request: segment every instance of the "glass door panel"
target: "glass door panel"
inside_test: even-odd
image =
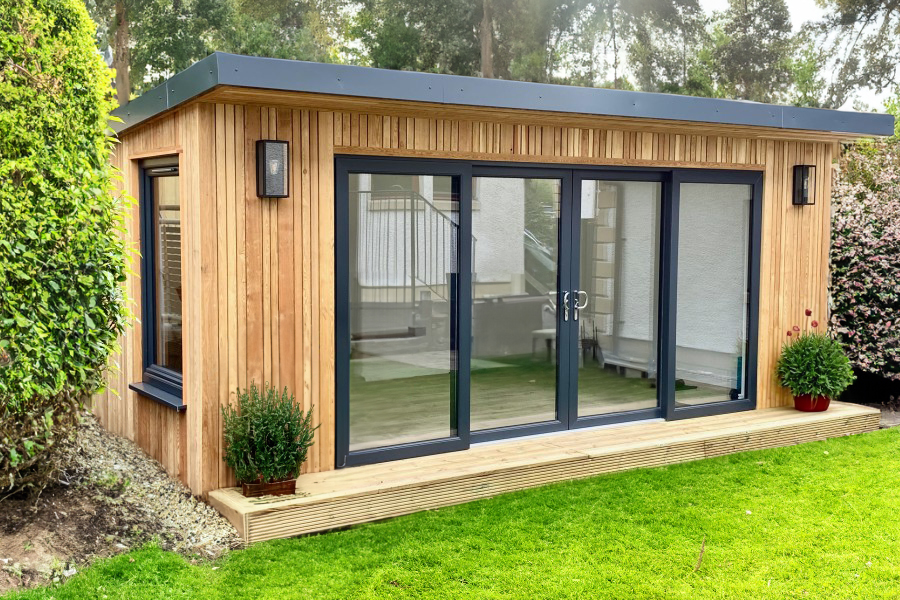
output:
[[[657,332],[659,264],[659,220],[662,184],[654,181],[611,181],[585,180],[581,183],[579,231],[577,300],[578,304],[575,342],[577,346],[577,416],[587,417],[655,408],[659,405],[656,381],[658,349]]]
[[[676,322],[675,391],[676,407],[693,406],[747,398],[747,358],[748,354],[750,221],[753,186],[744,184],[684,183],[680,187],[678,238],[677,317]]]
[[[473,432],[552,421],[557,419],[558,351],[557,298],[562,180],[518,177],[474,177],[472,215],[473,251],[473,293],[471,371],[471,428]]]
[[[349,373],[349,448],[350,452],[457,436],[457,400],[456,387],[458,356],[456,323],[459,234],[459,178],[447,176],[353,173],[349,174],[349,326],[350,348]]]

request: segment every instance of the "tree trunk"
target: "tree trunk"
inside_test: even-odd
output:
[[[123,106],[130,101],[130,77],[129,73],[130,55],[129,43],[130,41],[129,24],[124,0],[116,0],[115,7],[115,13],[116,25],[113,58],[113,65],[116,74],[115,79],[116,93],[119,106]]]
[[[492,13],[490,0],[483,0],[483,17],[480,30],[481,50],[481,71],[482,77],[489,78],[494,78],[493,59],[493,53],[492,51],[493,43]]]

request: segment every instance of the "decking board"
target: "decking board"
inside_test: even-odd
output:
[[[876,409],[835,402],[826,413],[802,413],[783,407],[671,422],[656,421],[567,432],[477,445],[466,451],[318,473],[303,474],[298,480],[298,491],[309,495],[257,505],[242,497],[238,488],[223,488],[209,493],[209,502],[230,520],[248,543],[301,535],[453,505],[550,483],[645,467],[661,466],[751,450],[778,447],[871,431],[879,427],[880,414]]]

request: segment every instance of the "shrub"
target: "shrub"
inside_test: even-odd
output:
[[[266,386],[261,390],[253,383],[248,390],[238,390],[238,407],[228,406],[222,409],[225,449],[224,462],[232,468],[239,483],[271,482],[294,478],[299,474],[301,465],[307,458],[308,448],[312,445],[315,428],[311,426],[312,410],[304,412],[294,401],[294,397],[285,387],[280,396],[275,389]]]
[[[832,231],[831,270],[832,329],[845,346],[853,365],[860,370],[900,380],[900,257],[900,141],[893,139],[885,142],[866,142],[847,148],[842,156],[840,172],[833,190],[834,217]]]
[[[797,396],[809,394],[814,397],[823,396],[836,399],[855,379],[851,365],[839,342],[818,329],[819,325],[817,321],[811,321],[812,329],[801,330],[799,326],[795,326],[787,332],[788,340],[783,346],[777,365],[776,372],[781,385],[790,389],[793,395]],[[806,310],[808,318],[811,311]]]
[[[53,475],[60,442],[71,436],[81,404],[103,386],[105,365],[124,327],[126,315],[121,284],[125,278],[126,245],[120,236],[123,224],[122,201],[114,188],[108,160],[112,141],[106,136],[110,97],[110,74],[94,45],[94,28],[83,3],[77,0],[0,0],[0,486],[10,493],[22,489],[41,490]]]

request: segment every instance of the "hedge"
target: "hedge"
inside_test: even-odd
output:
[[[833,189],[833,216],[831,262],[832,329],[842,342],[854,367],[862,371],[893,379],[900,379],[900,141],[893,139],[881,142],[865,142],[846,148],[841,160],[840,171]]]
[[[77,0],[0,0],[0,295],[0,484],[8,493],[27,488],[40,491],[53,476],[60,443],[71,436],[81,405],[104,384],[104,370],[127,318],[123,288],[127,248],[123,240],[123,198],[116,192],[109,162],[112,139],[106,135],[111,101],[110,72],[94,46],[94,28],[83,3]]]

